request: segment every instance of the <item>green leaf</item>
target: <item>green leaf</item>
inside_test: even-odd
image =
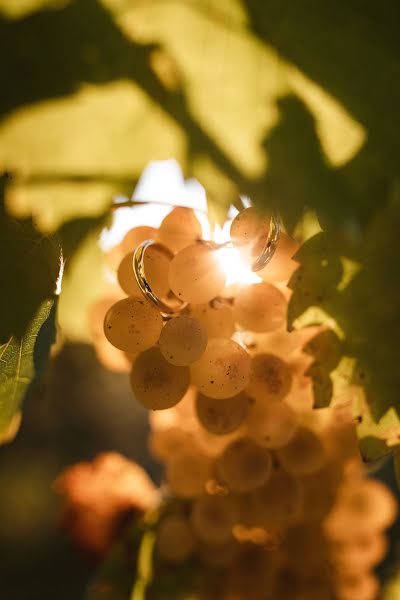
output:
[[[0,296],[0,313],[2,317],[0,324],[0,343],[5,342],[14,336],[20,339],[24,335],[44,301],[53,298],[60,269],[60,248],[57,236],[53,235],[44,235],[38,231],[31,219],[17,220],[10,217],[5,210],[4,201],[4,195],[5,177],[0,179],[0,278],[2,289]]]
[[[34,317],[21,338],[13,336],[4,344],[0,348],[0,437],[5,435],[13,420],[20,410],[24,399],[34,387],[46,364],[50,349],[55,340],[55,315],[56,303],[54,298],[43,301]]]

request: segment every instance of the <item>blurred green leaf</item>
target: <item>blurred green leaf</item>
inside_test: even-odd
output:
[[[0,348],[0,436],[4,435],[15,417],[20,411],[23,400],[40,376],[46,364],[50,349],[55,340],[55,299],[49,299],[43,301],[34,317],[21,338],[13,336],[4,344]]]

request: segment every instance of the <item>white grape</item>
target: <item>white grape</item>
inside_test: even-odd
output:
[[[319,438],[314,432],[307,428],[303,427],[298,427],[294,435],[287,445],[277,451],[279,460],[283,467],[288,471],[299,476],[310,474],[318,470],[324,465],[326,456],[323,446]]]
[[[156,240],[157,234],[157,229],[147,226],[139,226],[129,230],[125,235],[123,239],[120,244],[123,254],[131,253],[135,251],[138,246],[143,242],[147,240]]]
[[[171,262],[169,272],[169,285],[174,294],[180,299],[184,301],[196,304],[204,303],[216,297],[223,288],[225,284],[226,276],[221,267],[215,255],[215,253],[209,246],[200,243],[191,245],[178,252]]]
[[[159,228],[157,237],[158,241],[166,246],[172,251],[177,252],[197,241],[202,239],[202,229],[201,225],[192,209],[184,207],[175,207],[163,220]]]
[[[185,561],[193,552],[195,545],[195,540],[189,522],[184,516],[176,515],[167,515],[161,522],[157,529],[156,547],[160,556],[168,562],[177,564]]]
[[[290,366],[284,361],[278,357],[272,354],[258,354],[252,358],[249,382],[246,391],[252,396],[264,402],[282,400],[289,392],[292,385],[292,375]]]
[[[265,447],[275,449],[286,445],[294,435],[297,425],[297,418],[295,413],[291,407],[284,402],[264,403],[257,401],[253,407],[247,422],[250,435],[261,445]]]
[[[199,359],[206,349],[208,339],[206,329],[199,320],[185,315],[181,315],[171,319],[166,323],[160,335],[159,344],[160,350],[166,360],[172,364],[180,366],[189,364]]]
[[[190,375],[188,367],[180,367],[172,365],[166,361],[157,347],[153,347],[140,354],[134,362],[131,374],[131,385],[137,401],[147,408],[155,410],[166,409],[171,407],[178,403],[184,396],[188,388]]]
[[[218,400],[199,394],[196,400],[196,410],[199,421],[206,430],[217,435],[225,435],[238,429],[245,420],[249,412],[252,401],[250,397],[243,392],[233,397]]]
[[[193,446],[183,449],[181,453],[173,456],[167,464],[166,475],[167,481],[172,491],[178,496],[185,498],[193,498],[205,493],[207,481],[211,478],[212,472],[212,463],[210,458],[199,452],[199,449]]]
[[[233,311],[235,319],[243,328],[256,332],[268,332],[277,329],[283,325],[286,319],[287,307],[287,300],[281,291],[271,284],[264,282],[244,286],[240,289],[235,299]]]
[[[146,349],[154,345],[157,341],[161,332],[162,326],[162,319],[158,310],[143,298],[132,298],[128,297],[119,301],[110,308],[107,312],[104,319],[104,334],[112,345],[121,350],[128,352],[136,353]]]
[[[235,328],[232,308],[225,302],[221,302],[216,299],[209,303],[203,304],[193,304],[190,308],[191,315],[201,321],[205,327],[210,338],[230,338],[233,333]]]
[[[191,514],[191,521],[193,529],[196,535],[200,540],[213,544],[223,544],[232,538],[232,529],[235,522],[235,512],[234,507],[229,497],[217,496],[201,496],[194,501]]]
[[[240,345],[233,341],[228,339],[211,339],[202,357],[191,365],[191,375],[192,381],[199,389],[203,394],[211,398],[227,398],[232,397],[241,392],[246,386],[248,382],[250,370],[250,358],[248,354]]]
[[[239,212],[231,224],[230,231],[230,237],[232,241],[241,251],[250,256],[255,257],[261,253],[267,242],[270,226],[270,217],[267,215],[261,215],[257,209],[252,206]]]
[[[263,448],[250,438],[244,437],[233,441],[224,451],[217,461],[217,470],[222,483],[226,484],[230,490],[241,493],[251,491],[260,487],[266,483],[271,475],[272,467],[272,457],[268,450]]]

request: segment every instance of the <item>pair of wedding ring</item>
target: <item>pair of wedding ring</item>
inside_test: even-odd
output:
[[[146,251],[150,246],[157,246],[172,259],[174,255],[169,249],[153,240],[146,240],[139,245],[136,249],[133,256],[133,268],[136,280],[143,295],[158,308],[163,315],[170,316],[180,313],[188,304],[174,296],[172,303],[168,304],[156,295],[152,289],[146,277],[144,264]],[[253,272],[261,271],[271,260],[276,250],[280,234],[280,219],[276,214],[272,214],[270,220],[270,225],[267,237],[262,250],[252,263],[251,268]],[[219,244],[212,241],[201,241],[216,250],[221,248],[234,247],[233,243],[229,241]]]

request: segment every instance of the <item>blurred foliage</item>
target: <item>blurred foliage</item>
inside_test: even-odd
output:
[[[311,368],[318,405],[327,405],[340,377],[366,386],[369,430],[364,424],[362,438],[387,439],[380,423],[393,414],[393,427],[398,426],[398,340],[400,336],[400,273],[397,264],[399,213],[398,174],[400,103],[400,40],[397,29],[399,6],[394,0],[380,4],[355,0],[339,6],[322,4],[314,0],[283,5],[273,0],[222,0],[218,3],[202,0],[0,0],[0,62],[4,88],[0,100],[0,170],[13,174],[5,189],[5,208],[16,221],[2,213],[8,234],[2,228],[3,256],[20,254],[6,263],[2,311],[2,342],[12,335],[23,336],[41,301],[54,291],[57,260],[55,251],[60,245],[67,260],[59,316],[64,335],[73,339],[85,336],[84,311],[100,285],[102,267],[96,237],[108,214],[113,193],[130,193],[148,161],[176,157],[187,176],[196,176],[206,189],[211,211],[219,221],[243,193],[262,209],[278,208],[288,232],[299,231],[308,210],[315,214],[323,231],[308,239],[299,254],[300,267],[290,283],[294,290],[289,313],[294,324],[333,323],[341,341],[342,356],[332,372],[322,372],[315,363]],[[22,256],[29,266],[18,273],[9,265],[17,264]]]

